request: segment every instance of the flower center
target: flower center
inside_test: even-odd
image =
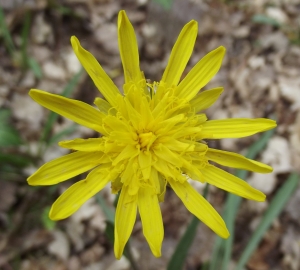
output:
[[[148,151],[150,147],[153,144],[157,137],[151,132],[147,132],[149,133],[142,133],[138,135],[139,137],[139,142],[141,149],[143,148],[147,148]]]

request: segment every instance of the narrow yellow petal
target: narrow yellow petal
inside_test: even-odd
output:
[[[139,59],[138,46],[134,29],[127,16],[125,11],[123,10],[119,12],[118,19],[118,36],[119,48],[122,62],[124,71],[125,83],[129,83],[131,80],[137,83],[142,79],[139,64]]]
[[[67,218],[80,208],[85,202],[101,190],[111,179],[103,174],[103,168],[100,166],[95,169],[88,175],[86,179],[80,181],[74,184],[65,191],[54,203],[51,208],[49,215],[52,220],[59,220]]]
[[[119,95],[121,95],[117,87],[109,77],[95,58],[92,54],[83,48],[80,44],[79,40],[75,36],[71,36],[71,43],[74,51],[78,59],[81,63],[91,78],[98,89],[112,106],[117,106],[116,97]]]
[[[184,26],[172,50],[168,63],[161,80],[166,83],[166,87],[171,87],[172,85],[176,86],[180,80],[182,74],[189,60],[193,50],[198,31],[198,25],[196,21],[192,20]]]
[[[201,134],[201,138],[217,139],[226,138],[239,138],[249,136],[261,132],[269,130],[277,126],[274,120],[262,118],[255,119],[239,118],[235,119],[230,119],[212,120],[208,121],[203,124]]]
[[[179,155],[172,151],[163,144],[161,144],[157,147],[153,148],[154,153],[160,158],[178,167],[181,167],[182,165],[182,161]]]
[[[143,233],[149,245],[151,250],[155,257],[161,257],[161,247],[163,239],[164,234],[163,223],[162,219],[161,212],[157,196],[153,190],[148,188],[140,188],[138,195],[138,207],[141,218],[143,229]]]
[[[195,145],[189,142],[190,141],[184,142],[180,141],[170,137],[169,140],[163,143],[164,145],[165,146],[171,150],[175,151],[184,152],[190,152],[195,151]]]
[[[44,91],[33,89],[31,89],[29,93],[32,99],[41,105],[69,119],[70,119],[79,124],[88,127],[103,134],[107,133],[102,128],[101,124],[104,114],[100,112],[96,109],[89,105],[85,103],[80,101],[67,98],[57,95],[48,93]]]
[[[215,75],[218,71],[221,65],[226,49],[222,45],[216,49],[212,51],[205,56],[198,62],[181,82],[177,88],[175,93],[179,98],[183,98],[189,101],[194,98],[198,91],[208,83]]]
[[[257,201],[265,201],[266,196],[261,191],[257,190],[252,187],[247,183],[239,178],[227,172],[212,165],[208,165],[203,169],[201,171],[207,183],[211,184],[219,188],[239,196],[249,199]]]
[[[148,179],[150,178],[151,168],[152,155],[151,154],[149,151],[140,151],[138,158],[139,162],[140,168],[142,172],[144,179]]]
[[[207,90],[204,91],[199,94],[190,101],[191,105],[195,110],[196,113],[200,111],[204,110],[208,108],[215,103],[215,102],[219,97],[223,91],[224,90],[223,87],[217,87],[219,88],[215,88]]]
[[[108,114],[109,110],[112,110],[112,105],[105,100],[101,98],[97,97],[96,98],[94,101],[94,103],[102,113]]]
[[[215,149],[209,148],[205,155],[208,159],[213,161],[224,166],[225,166],[252,171],[262,173],[269,173],[273,171],[272,167],[257,161],[249,159],[241,155],[231,152],[223,151]]]
[[[138,144],[137,143],[137,141],[133,139],[134,135],[132,133],[126,132],[125,132],[114,131],[110,133],[110,139],[114,141],[121,142],[119,143],[124,143],[134,145]]]
[[[173,178],[174,176],[168,165],[168,163],[162,159],[157,157],[156,157],[153,159],[157,161],[152,164],[152,165],[155,169],[163,175],[167,177]]]
[[[131,197],[128,192],[129,187],[123,185],[117,206],[115,220],[115,235],[114,252],[117,259],[120,259],[123,253],[124,248],[130,236],[136,219],[137,207],[137,195]]]
[[[127,145],[114,160],[112,164],[115,165],[121,161],[125,159],[133,158],[134,157],[138,155],[139,151],[140,150],[133,145]]]
[[[223,238],[229,238],[229,233],[226,227],[226,225],[222,218],[212,206],[209,202],[202,197],[188,182],[180,183],[171,179],[167,179],[172,188],[177,195],[182,201],[188,210],[209,227],[218,235]]]
[[[39,185],[53,185],[71,178],[82,173],[87,171],[95,167],[100,164],[99,161],[103,155],[102,153],[92,152],[82,152],[78,151],[58,158],[46,163],[37,170],[34,174],[30,176],[27,180],[29,184],[34,186]]]
[[[76,139],[72,140],[64,141],[59,142],[59,146],[63,147],[64,148],[76,150],[85,152],[89,152],[104,151],[104,145],[102,144],[103,140],[100,138],[91,138],[87,139]]]

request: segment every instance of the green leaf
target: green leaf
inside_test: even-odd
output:
[[[170,260],[168,265],[167,270],[179,270],[183,269],[184,263],[186,260],[187,255],[190,248],[192,244],[194,239],[195,239],[197,227],[200,222],[197,217],[193,216],[192,220],[188,226],[184,234],[180,240]],[[207,183],[204,192],[204,198],[208,197],[207,196],[208,190],[209,185]]]
[[[237,212],[240,206],[242,199],[241,197],[232,194],[228,194],[223,213],[223,218],[226,224],[231,236],[226,240],[221,238],[217,236],[214,244],[213,253],[210,265],[209,270],[226,270],[229,268],[229,264],[232,252],[233,241],[234,237],[234,223],[236,218]],[[254,159],[262,150],[266,145],[269,140],[274,134],[275,130],[271,130],[266,132],[250,147],[246,156],[247,158]],[[235,175],[241,179],[245,180],[247,176],[248,172],[244,170],[236,170]]]
[[[99,193],[96,195],[96,199],[99,204],[101,207],[108,221],[112,223],[113,224],[114,224],[115,212],[111,209],[113,208],[109,207],[101,195]]]
[[[9,164],[20,168],[25,167],[31,163],[31,161],[28,157],[22,156],[19,154],[14,154],[0,153],[0,162],[1,166],[5,164]]]
[[[22,144],[22,140],[19,134],[16,129],[12,126],[10,124],[10,118],[11,114],[10,111],[5,109],[1,109],[0,112],[0,147],[18,146]]]
[[[47,230],[53,230],[55,228],[56,222],[50,219],[49,217],[50,207],[45,207],[43,210],[41,218],[42,220],[42,222],[44,226]]]
[[[72,125],[59,132],[55,134],[49,139],[48,144],[49,146],[53,144],[58,142],[59,141],[65,136],[71,134],[77,129],[78,125],[76,124],[72,124]]]
[[[12,56],[15,50],[15,47],[9,30],[7,26],[5,20],[5,16],[2,8],[0,5],[0,24],[1,36],[3,37],[5,45],[10,55]]]
[[[40,66],[36,60],[34,58],[30,57],[28,57],[27,63],[29,67],[33,72],[36,77],[36,78],[41,79],[43,75],[42,70]]]
[[[21,45],[22,59],[22,63],[24,68],[27,68],[28,64],[28,60],[27,49],[29,33],[31,19],[31,15],[30,12],[26,12],[24,18],[22,25]]]
[[[264,235],[271,225],[274,220],[279,216],[284,207],[291,197],[294,191],[296,190],[299,183],[299,175],[295,173],[292,173],[282,186],[277,192],[271,202],[260,223],[257,228],[256,228],[240,258],[237,265],[236,270],[243,270],[246,264],[253,253],[257,247]]]

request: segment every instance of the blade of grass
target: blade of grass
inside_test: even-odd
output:
[[[36,77],[36,78],[41,79],[43,75],[42,70],[40,66],[37,61],[33,58],[32,57],[28,57],[27,63],[29,68],[31,69]]]
[[[5,16],[2,8],[0,5],[0,25],[1,33],[3,37],[5,45],[11,57],[12,56],[13,56],[15,49],[15,47],[9,30],[5,21]]]
[[[57,120],[59,116],[59,115],[53,112],[50,112],[50,113],[44,128],[41,134],[42,134],[40,138],[40,142],[44,141],[45,142],[48,144],[48,138],[54,124]],[[83,69],[81,69],[78,73],[74,75],[74,76],[69,82],[64,89],[61,95],[65,97],[69,97],[77,84],[83,72]]]
[[[113,225],[114,223],[115,212],[106,204],[106,203],[102,196],[99,193],[95,196],[97,201],[101,207],[101,208],[103,211],[108,221],[110,221]]]
[[[198,218],[194,216],[193,216],[192,220],[188,226],[184,234],[181,238],[170,260],[168,265],[167,270],[179,270],[183,269],[184,263],[186,259],[189,249],[192,244],[196,234],[197,227],[200,222]],[[207,197],[208,189],[209,185],[207,183],[202,197],[206,198]]]
[[[277,192],[271,202],[260,223],[257,228],[256,228],[240,258],[237,265],[236,270],[242,270],[257,247],[261,240],[264,235],[271,225],[274,220],[282,211],[284,207],[291,197],[294,191],[296,190],[299,183],[299,175],[295,173],[292,173],[282,186]]]
[[[49,139],[48,144],[49,146],[53,144],[58,142],[59,141],[65,136],[71,134],[77,129],[78,125],[76,124],[72,124],[72,125],[59,132],[54,135]]]
[[[26,12],[25,17],[23,22],[22,33],[21,49],[22,55],[22,64],[23,68],[27,68],[28,66],[28,61],[27,48],[29,33],[31,19],[31,15],[30,12]]]
[[[41,217],[41,220],[43,225],[45,229],[49,230],[53,230],[55,228],[56,224],[57,223],[49,218],[50,207],[45,207],[43,210]]]
[[[27,157],[14,154],[2,153],[0,153],[0,168],[5,165],[11,165],[18,168],[22,168],[28,166],[32,161]]]
[[[10,123],[11,112],[9,110],[5,109],[0,109],[0,147],[18,146],[22,144],[22,140],[18,132]]]
[[[209,270],[226,270],[228,269],[232,251],[233,240],[234,234],[234,224],[237,212],[241,203],[242,199],[241,197],[232,194],[228,194],[227,199],[225,204],[223,217],[231,236],[227,240],[217,237],[214,245],[212,258]],[[252,144],[248,151],[246,155],[247,158],[254,159],[261,151],[266,145],[269,140],[274,134],[275,130],[271,130],[266,132],[261,136],[259,140]],[[243,170],[237,170],[235,175],[241,179],[245,180],[248,172]]]

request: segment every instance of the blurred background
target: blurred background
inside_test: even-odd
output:
[[[76,213],[66,220],[55,222],[49,220],[48,213],[52,203],[70,185],[84,176],[50,187],[29,187],[26,180],[40,165],[69,152],[56,144],[60,140],[98,136],[95,132],[50,112],[31,100],[27,92],[32,88],[39,89],[77,99],[92,104],[94,98],[101,95],[81,66],[71,48],[70,37],[76,35],[83,46],[95,56],[121,90],[123,83],[123,73],[118,50],[116,21],[119,10],[125,9],[135,29],[139,45],[141,68],[147,77],[153,81],[160,80],[173,45],[183,25],[193,19],[199,22],[199,32],[194,51],[185,73],[207,53],[221,45],[226,47],[227,53],[220,71],[206,88],[221,86],[225,89],[219,100],[207,112],[209,119],[233,118],[272,118],[278,121],[278,129],[262,138],[260,134],[244,139],[227,139],[209,142],[212,147],[247,154],[247,150],[254,142],[264,140],[262,144],[256,146],[256,159],[273,166],[274,172],[268,175],[252,174],[243,177],[253,186],[267,194],[267,201],[263,203],[244,200],[234,206],[235,215],[230,220],[235,226],[227,262],[221,266],[212,266],[212,262],[222,257],[224,252],[217,253],[216,236],[205,226],[201,224],[195,227],[190,249],[181,250],[186,253],[181,269],[235,269],[253,235],[267,218],[268,225],[261,233],[242,269],[261,270],[300,270],[300,190],[297,186],[298,178],[290,180],[290,174],[299,171],[300,157],[300,0],[120,0],[0,0],[0,269],[33,270],[37,269],[72,270],[167,269],[171,257],[192,218],[190,214],[171,190],[167,191],[165,202],[161,204],[165,233],[161,259],[153,256],[143,235],[141,223],[138,216],[130,242],[130,255],[118,261],[114,258],[111,229],[114,209],[114,199],[108,187],[89,201]],[[221,215],[228,201],[227,194],[210,186],[208,198]],[[282,188],[293,180],[293,184],[287,191]],[[199,192],[203,193],[203,186],[195,185]]]

